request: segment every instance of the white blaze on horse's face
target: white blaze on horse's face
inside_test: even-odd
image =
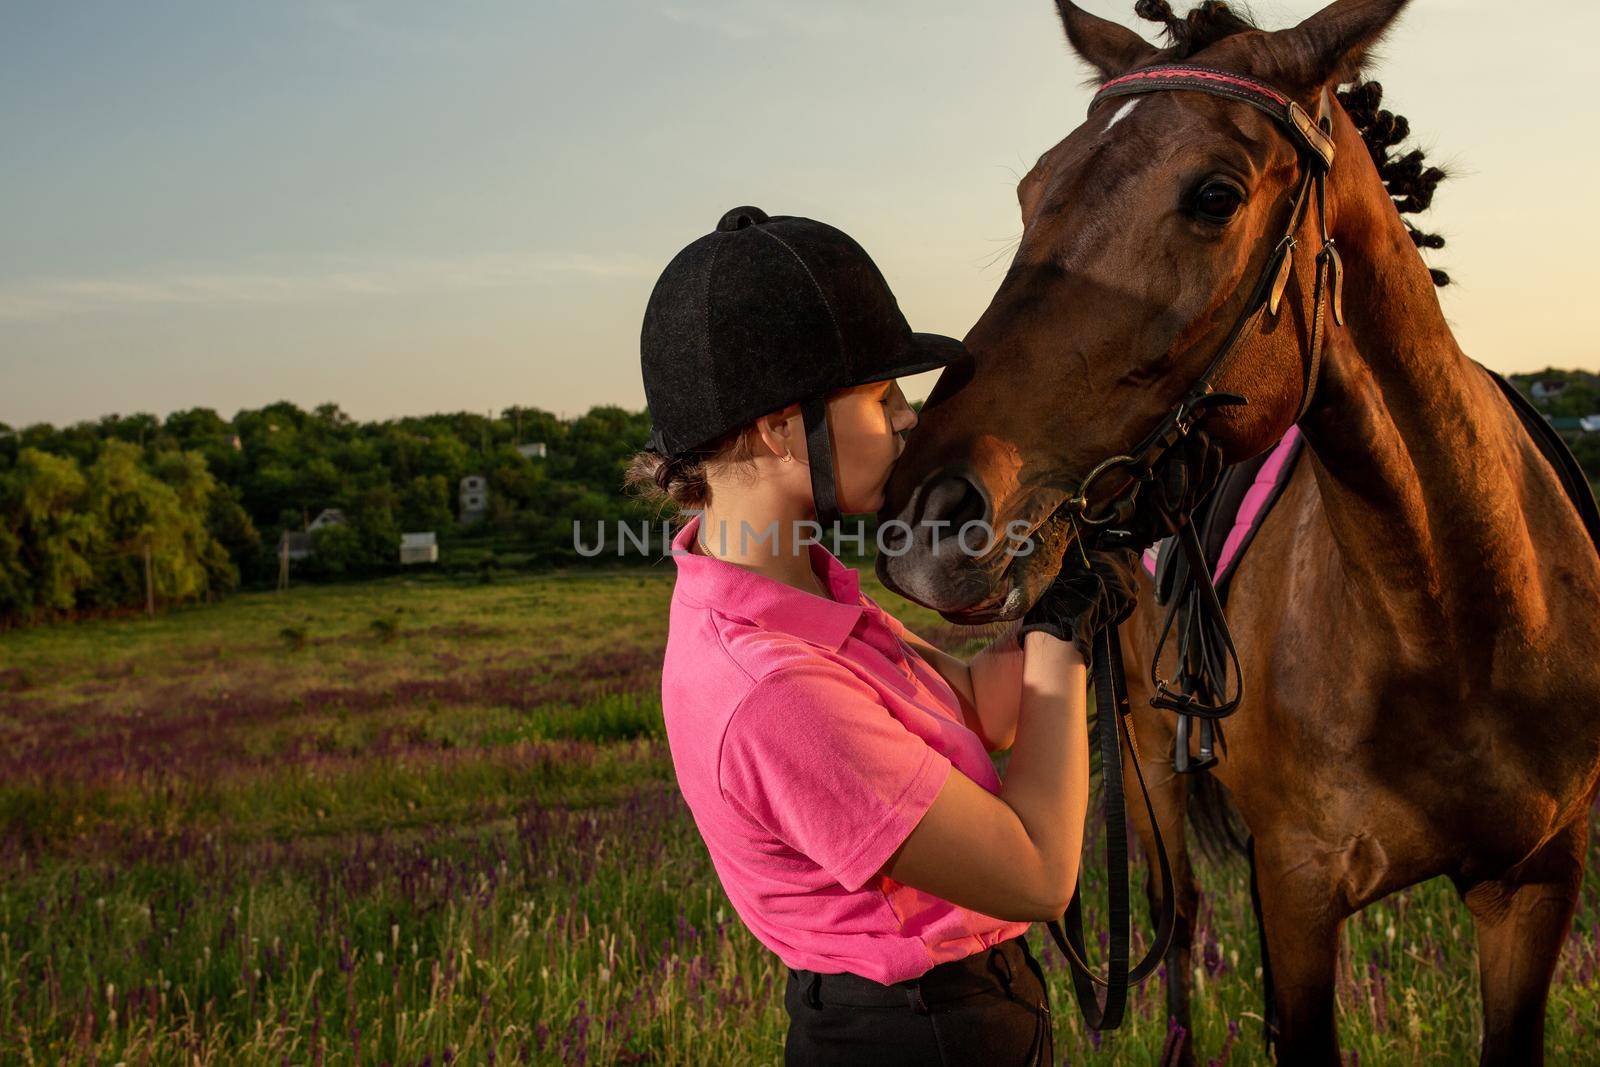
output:
[[[1142,101],[1139,97],[1128,101],[1119,108],[1113,115],[1107,124],[1103,132],[1107,132],[1113,127],[1122,119],[1132,112],[1137,105]]]

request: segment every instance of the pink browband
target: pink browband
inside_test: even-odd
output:
[[[1166,66],[1138,71],[1118,77],[1102,85],[1098,93],[1103,95],[1115,87],[1127,84],[1159,79],[1169,81],[1181,78],[1189,78],[1219,83],[1248,92],[1258,93],[1280,107],[1287,107],[1289,99],[1268,85],[1240,75],[1201,67],[1183,66]]]
[[[1321,158],[1324,167],[1331,166],[1334,150],[1332,138],[1301,106],[1280,90],[1247,76],[1206,67],[1177,64],[1165,64],[1144,68],[1115,78],[1101,85],[1090,105],[1091,110],[1103,100],[1113,97],[1172,90],[1192,90],[1240,101],[1254,107],[1279,123],[1302,148]],[[1322,109],[1325,113],[1329,107],[1325,93]]]

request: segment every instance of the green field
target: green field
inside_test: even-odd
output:
[[[146,621],[105,621],[0,635],[0,1063],[772,1063],[782,1060],[784,968],[733,915],[674,783],[660,724],[659,665],[674,567],[669,560],[647,569],[508,577],[486,584],[407,580],[251,594]],[[1442,881],[1388,899],[1348,925],[1338,998],[1343,1042],[1364,1064],[1474,1061],[1480,1020],[1470,919]],[[1204,899],[1195,955],[1199,1062],[1262,1062],[1256,944],[1241,861],[1201,862]],[[1559,970],[1546,1033],[1553,1063],[1591,1059],[1600,1009],[1600,855],[1593,855],[1583,905]],[[1029,937],[1050,975],[1058,1051],[1070,1063],[1156,1064],[1168,1036],[1158,985],[1138,992],[1127,1028],[1096,1044],[1076,1017],[1061,960],[1040,923]],[[956,633],[878,586],[866,571],[862,587],[915,629],[945,641]]]

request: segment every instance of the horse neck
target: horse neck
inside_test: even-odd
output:
[[[1541,611],[1522,581],[1531,565],[1528,532],[1511,472],[1520,469],[1520,435],[1492,381],[1462,353],[1444,319],[1431,278],[1363,152],[1357,166],[1329,181],[1336,217],[1335,236],[1346,266],[1345,327],[1332,326],[1315,402],[1302,421],[1324,506],[1354,596],[1375,624],[1390,630],[1399,656],[1412,662],[1435,662],[1471,650],[1475,642],[1530,626]]]

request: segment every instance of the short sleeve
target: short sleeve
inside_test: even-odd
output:
[[[781,669],[758,680],[731,715],[722,740],[717,777],[724,798],[783,842],[816,862],[848,891],[856,891],[876,873],[911,832],[933,802],[952,769],[950,760],[897,720],[872,688],[838,664],[823,661]]]

